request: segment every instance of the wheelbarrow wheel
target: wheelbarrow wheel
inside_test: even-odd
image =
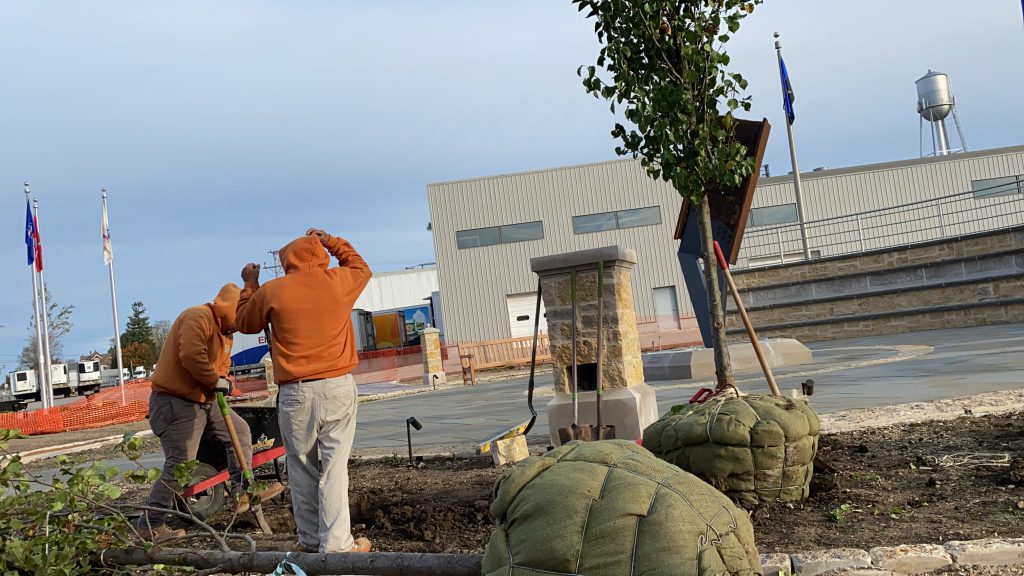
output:
[[[183,508],[201,520],[205,520],[212,517],[222,509],[225,497],[225,487],[223,483],[213,486],[204,491],[187,498]],[[193,485],[217,475],[219,472],[212,466],[200,461],[192,473]]]

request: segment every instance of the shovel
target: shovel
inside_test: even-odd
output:
[[[597,366],[596,381],[596,416],[597,420],[596,435],[598,440],[615,439],[615,427],[611,425],[607,426],[603,425],[602,411],[603,391],[603,307],[603,290],[604,262],[600,260],[598,264],[597,291],[597,301],[598,305],[597,318],[596,351],[596,362]]]
[[[577,325],[577,272],[574,268],[571,272],[570,288],[571,308],[571,363],[572,367],[571,374],[571,393],[573,412],[573,418],[571,427],[558,429],[559,437],[561,444],[576,440],[588,441],[592,440],[591,430],[590,426],[582,427],[578,425],[579,416],[578,403],[578,388]]]
[[[239,465],[242,470],[244,484],[251,485],[254,479],[251,469],[242,451],[240,442],[232,420],[230,416],[230,409],[227,404],[223,392],[216,392],[217,402],[223,417],[232,442],[233,450],[236,456]],[[262,511],[260,503],[255,503],[251,508],[262,531],[266,534],[274,534]]]

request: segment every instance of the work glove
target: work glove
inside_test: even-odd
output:
[[[231,381],[225,377],[221,376],[215,386],[215,392],[223,393],[226,396],[230,396],[233,390],[233,385]]]

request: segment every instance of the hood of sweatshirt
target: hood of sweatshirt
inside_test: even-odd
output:
[[[222,287],[211,306],[218,325],[222,332],[233,332],[236,328],[236,309],[240,293],[240,289],[235,283],[228,283]]]
[[[330,258],[317,236],[307,235],[295,239],[282,248],[278,254],[286,274],[296,272],[316,270],[326,270],[330,263]]]

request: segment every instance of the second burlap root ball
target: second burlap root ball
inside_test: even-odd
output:
[[[813,471],[813,462],[818,447],[819,421],[817,416],[804,400],[764,395],[714,397],[702,404],[689,404],[678,406],[644,431],[643,446],[662,459],[697,475],[735,500],[748,504],[774,501],[796,502],[807,498]]]

